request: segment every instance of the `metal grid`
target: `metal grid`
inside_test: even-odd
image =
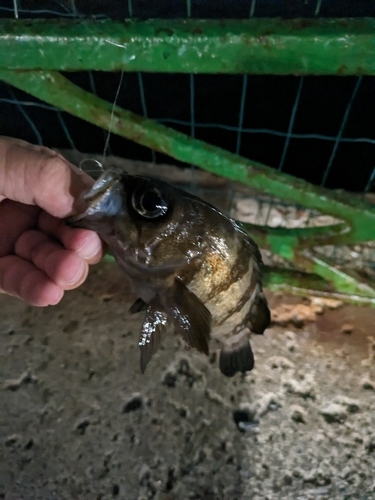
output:
[[[371,124],[357,123],[365,102],[371,107],[372,77],[346,78],[333,78],[301,77],[266,77],[275,79],[280,109],[276,109],[268,127],[257,110],[257,117],[252,118],[254,99],[262,99],[261,85],[262,77],[242,76],[229,76],[184,75],[186,92],[184,110],[177,114],[172,110],[176,103],[174,99],[166,100],[163,106],[155,106],[154,85],[150,74],[107,75],[112,87],[112,100],[116,99],[123,105],[155,120],[216,144],[243,155],[270,165],[280,171],[284,171],[329,188],[344,188],[366,193],[370,190],[375,179],[375,168],[372,159],[375,152],[375,132]],[[100,2],[88,2],[76,0],[43,2],[43,10],[32,0],[12,0],[0,2],[0,15],[4,17],[40,18],[67,17],[84,20],[87,16],[99,18],[108,16],[119,17],[174,15],[189,17],[215,17],[215,13],[227,17],[251,17],[259,15],[294,17],[361,15],[375,15],[375,8],[358,1],[346,2],[344,6],[332,1],[298,1],[285,3],[278,1],[247,0],[234,4],[225,0],[215,2],[196,0],[187,0],[159,2],[145,2],[140,3],[128,0],[119,7],[119,2],[106,2],[104,13]],[[85,142],[81,136],[90,136],[94,126],[82,123],[64,113],[4,84],[0,84],[0,104],[3,108],[0,121],[0,133],[17,135],[34,142],[54,147],[67,147],[83,150]],[[95,130],[95,148],[90,144],[86,152],[113,154],[164,163],[166,158],[141,146],[129,144],[125,139],[110,137],[105,132]],[[223,88],[232,83],[230,119],[226,108],[219,117],[213,106],[202,114],[202,96],[199,89],[215,81]],[[303,115],[311,111],[311,106],[327,105],[334,84],[341,97],[335,100],[336,109],[330,108],[319,112],[323,127],[316,125],[319,113],[311,119],[317,129],[304,130],[309,118]],[[87,72],[85,85],[94,93],[102,92],[102,75]],[[342,176],[342,170],[348,171],[353,158],[359,158],[352,175]],[[321,89],[316,103],[310,104],[313,86]],[[269,89],[263,95],[265,105],[271,94]],[[82,80],[82,75],[69,75],[74,79]],[[191,166],[193,185],[195,168]],[[329,95],[324,97],[325,87]],[[325,101],[319,104],[322,95]],[[160,113],[155,115],[155,107]]]

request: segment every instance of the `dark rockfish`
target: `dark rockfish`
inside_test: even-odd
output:
[[[162,335],[171,327],[180,334],[188,345],[208,355],[210,335],[221,342],[220,369],[224,375],[233,376],[237,371],[245,372],[253,368],[254,360],[249,341],[250,333],[262,334],[269,325],[270,313],[262,290],[260,270],[261,256],[257,245],[239,226],[236,222],[200,199],[158,180],[130,175],[114,167],[105,171],[92,188],[85,194],[84,199],[88,207],[84,213],[70,218],[67,222],[71,225],[96,231],[110,247],[117,262],[128,278],[133,290],[140,298],[131,306],[130,312],[146,311],[140,339],[142,373],[158,348]]]

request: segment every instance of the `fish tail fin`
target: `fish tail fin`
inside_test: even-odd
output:
[[[222,373],[228,377],[233,377],[238,372],[244,373],[253,369],[254,365],[254,357],[250,343],[248,338],[247,331],[243,331],[232,339],[230,343],[226,343],[222,348],[220,354],[219,366]]]

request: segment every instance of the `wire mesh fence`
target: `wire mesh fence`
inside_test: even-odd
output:
[[[114,100],[117,89],[124,107],[208,141],[223,145],[227,149],[263,162],[279,170],[303,177],[312,182],[334,188],[349,188],[356,191],[368,191],[371,187],[375,173],[372,161],[375,143],[375,135],[370,117],[374,98],[372,78],[312,78],[189,75],[124,75],[119,88],[117,75],[106,75],[89,73],[85,75],[74,75],[73,79],[109,100]],[[135,1],[119,2],[55,1],[39,2],[15,0],[0,4],[0,14],[5,17],[30,18],[70,17],[84,22],[88,16],[99,18],[108,17],[225,17],[278,16],[375,15],[375,8],[367,2],[346,2],[342,5],[332,1],[265,2],[252,0],[233,3],[221,0],[216,2],[195,0],[160,2]],[[1,128],[3,134],[12,129],[12,122],[37,143],[83,148],[82,141],[74,140],[78,133],[85,136],[88,151],[93,148],[86,134],[81,134],[79,130],[89,130],[87,125],[70,120],[56,109],[41,103],[3,84],[1,88],[0,99],[3,108]],[[342,171],[350,163],[362,166],[356,169],[356,179],[343,186]],[[55,120],[50,116],[46,123],[54,122],[52,132],[49,126],[43,127],[38,115],[41,110],[55,115]],[[142,158],[158,161],[156,153],[143,151]],[[140,157],[127,143],[125,148],[136,158]],[[104,94],[103,86],[113,90]],[[119,154],[123,148],[120,143],[116,149]]]
[[[371,192],[375,178],[375,135],[373,113],[375,106],[374,79],[370,77],[290,77],[239,75],[199,75],[85,72],[66,74],[68,78],[83,88],[109,101],[197,138],[268,165],[281,172],[285,172],[331,189],[343,189],[363,194]],[[336,2],[332,0],[297,0],[288,2],[247,0],[235,2],[227,0],[169,0],[158,2],[145,0],[109,1],[69,0],[65,1],[1,0],[0,16],[11,18],[68,18],[84,24],[88,18],[203,18],[298,17],[336,17],[375,16],[375,5],[367,1]],[[89,155],[102,153],[155,163],[172,163],[168,157],[99,129],[40,101],[4,83],[0,83],[0,134],[15,136],[54,148],[77,150]],[[318,223],[317,214],[299,207],[291,207],[266,197],[254,195],[255,205],[247,219],[254,223],[285,226],[293,219],[304,227]],[[229,212],[245,219],[234,183],[228,182],[225,187]],[[331,260],[346,265],[355,251],[334,248],[329,249]],[[190,189],[197,192],[195,167],[190,165]],[[375,257],[374,251],[366,250],[366,262],[371,267]],[[174,160],[173,165],[187,167]]]

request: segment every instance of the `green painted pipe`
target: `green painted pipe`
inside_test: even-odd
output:
[[[250,186],[257,190],[288,201],[332,215],[348,223],[348,227],[339,229],[350,233],[351,243],[375,240],[375,207],[361,200],[327,190],[273,169],[193,138],[113,105],[77,87],[59,73],[51,72],[36,72],[0,70],[0,78],[9,83],[71,114],[105,129],[183,162],[190,163],[210,172]],[[273,235],[271,245],[274,249],[283,244],[283,235]]]
[[[30,70],[34,69],[72,71],[84,70],[164,72],[181,73],[211,73],[293,75],[375,75],[375,19],[369,18],[343,19],[297,19],[258,18],[247,20],[150,20],[146,21],[128,20],[121,22],[109,20],[50,20],[0,19],[0,69]]]

